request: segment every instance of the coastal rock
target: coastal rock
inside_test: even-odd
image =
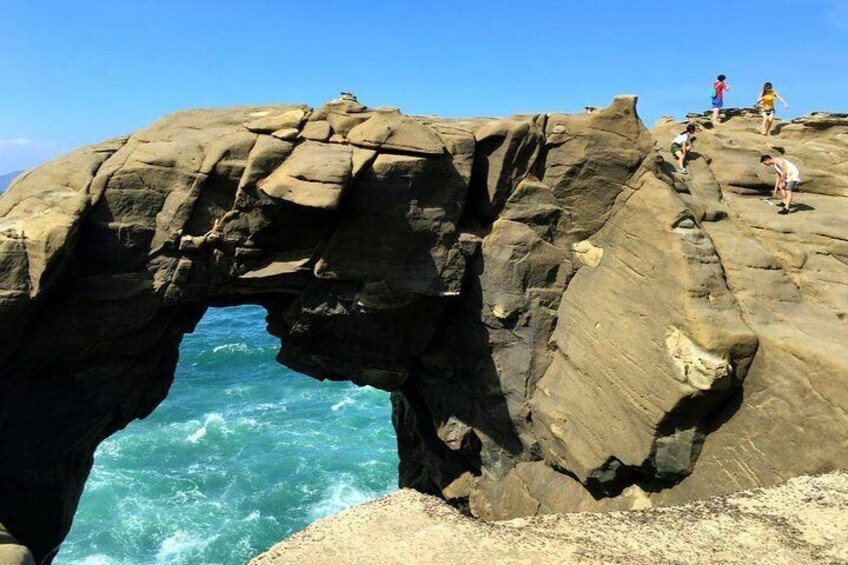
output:
[[[279,565],[291,563],[368,565],[375,562],[390,565],[400,565],[412,562],[422,565],[462,565],[567,563],[577,565],[624,563],[633,565],[718,563],[745,565],[751,563],[844,563],[848,558],[848,478],[844,472],[829,475],[794,479],[785,485],[671,507],[633,512],[579,513],[519,519],[487,524],[466,517],[439,499],[408,490],[349,509],[315,523],[250,561],[250,565]],[[523,506],[523,513],[532,515],[535,505]]]
[[[303,105],[181,111],[127,137],[84,148],[19,176],[0,200],[0,449],[0,521],[40,560],[49,559],[67,533],[98,443],[136,418],[146,418],[164,398],[173,378],[180,342],[210,306],[258,304],[267,310],[268,331],[280,338],[279,362],[319,379],[347,380],[391,391],[402,485],[438,495],[486,520],[581,510],[616,510],[671,504],[784,481],[796,475],[848,465],[846,373],[846,245],[847,127],[840,116],[816,115],[777,127],[778,136],[765,140],[756,134],[756,115],[733,111],[720,127],[699,132],[688,178],[675,176],[665,148],[681,124],[666,120],[651,134],[637,117],[635,96],[620,96],[609,107],[578,115],[556,114],[461,120],[415,117],[341,98],[314,110]],[[805,177],[796,213],[781,217],[758,197],[770,191],[770,174],[756,158],[763,150],[788,155]]]
[[[274,111],[250,121],[244,125],[250,131],[258,133],[271,133],[279,130],[290,129],[298,129],[307,116],[307,109],[301,107],[297,107],[293,109],[281,112]],[[266,112],[258,112],[262,115]]]
[[[299,135],[305,139],[324,142],[328,140],[332,134],[332,129],[328,122],[323,120],[321,121],[311,121],[306,124]]]
[[[844,222],[848,209],[844,190],[848,183],[848,125],[842,122],[808,126],[806,117],[793,123],[803,131],[787,131],[788,123],[778,121],[777,134],[765,139],[757,133],[758,116],[742,115],[732,117],[714,130],[698,131],[695,149],[702,155],[690,164],[692,199],[702,207],[725,211],[717,221],[702,221],[701,227],[714,245],[727,280],[747,326],[757,335],[759,346],[738,396],[716,414],[691,475],[673,489],[656,494],[651,500],[658,504],[778,483],[792,476],[819,469],[846,468],[846,462],[835,454],[844,452],[848,422],[848,394],[842,385],[848,372],[848,350],[844,345],[848,336],[848,297],[844,283],[848,278],[848,239]],[[758,163],[760,152],[785,156],[800,168],[803,181],[795,198],[795,212],[781,216],[760,198],[770,195],[774,180],[773,170]],[[727,138],[752,153],[750,168],[758,176],[760,192],[754,197],[742,195],[734,188],[743,185],[748,175],[716,182],[727,161],[735,162],[737,152],[726,150]],[[679,123],[654,131],[662,148]]]
[[[350,130],[346,138],[351,144],[372,149],[379,149],[409,154],[432,155],[440,155],[445,152],[445,148],[438,135],[433,129],[401,115],[399,111],[393,110],[376,111],[371,118]]]
[[[557,326],[551,338],[558,344],[552,363],[540,381],[532,401],[534,428],[546,460],[554,467],[568,469],[584,484],[608,492],[630,484],[637,475],[674,480],[692,472],[687,464],[673,473],[661,465],[663,437],[682,429],[703,428],[703,419],[725,403],[730,392],[742,383],[757,348],[757,338],[743,321],[735,301],[725,283],[720,261],[711,242],[690,217],[686,206],[660,181],[647,175],[645,182],[591,240],[606,251],[595,266],[583,266],[573,277],[559,307]]]
[[[298,145],[282,165],[267,177],[258,183],[259,189],[269,196],[301,206],[333,209],[337,207],[341,199],[343,191],[352,176],[352,150],[349,146],[317,143],[307,141]]]
[[[0,522],[0,565],[37,565],[31,553],[27,548],[23,546],[8,532],[4,526]]]

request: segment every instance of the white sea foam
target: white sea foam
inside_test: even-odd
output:
[[[111,439],[107,439],[100,444],[94,454],[95,461],[100,462],[101,459],[118,456],[120,452],[119,442]]]
[[[182,505],[187,504],[194,503],[201,500],[205,500],[208,498],[206,494],[204,494],[196,484],[192,483],[192,488],[185,488],[172,494],[172,501]]]
[[[84,557],[76,562],[79,565],[116,565],[120,562],[104,554],[97,554]]]
[[[197,443],[206,436],[211,426],[214,425],[223,428],[225,421],[222,415],[218,413],[207,414],[202,425],[186,438],[189,443]]]
[[[251,388],[248,386],[233,386],[225,389],[224,394],[229,397],[233,397],[239,400],[246,398],[251,392]]]
[[[242,521],[247,522],[249,522],[257,520],[260,518],[260,512],[258,511],[254,511],[249,514],[249,515],[245,517]]]
[[[183,561],[193,552],[200,551],[216,538],[205,538],[179,530],[172,535],[162,541],[156,556],[156,564],[169,565],[189,561]]]
[[[193,463],[187,467],[186,471],[188,475],[206,474],[214,472],[218,468],[214,465],[211,465],[205,462],[199,463]]]
[[[117,484],[121,484],[125,485],[132,484],[138,479],[136,473],[128,473],[106,467],[106,465],[95,465],[93,468],[92,472],[86,483],[86,491],[96,491],[101,489],[108,490],[112,489]]]
[[[252,410],[261,412],[270,411],[274,411],[287,412],[287,405],[280,403],[260,403],[253,406]]]
[[[349,396],[346,396],[338,402],[332,405],[331,408],[332,411],[336,412],[342,409],[343,407],[355,404],[357,402]]]
[[[335,483],[324,493],[324,497],[310,508],[309,514],[312,520],[316,520],[339,512],[352,506],[366,502],[377,498],[383,494],[382,492],[376,492],[369,489],[360,489],[353,485],[347,476],[343,476],[340,480]]]
[[[246,353],[250,351],[250,347],[247,343],[241,342],[235,343],[230,343],[217,346],[213,348],[212,352],[215,353],[223,352],[232,353]]]

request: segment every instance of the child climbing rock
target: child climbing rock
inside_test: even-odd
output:
[[[691,150],[692,136],[695,132],[696,128],[694,124],[689,124],[684,132],[681,133],[672,140],[670,148],[671,153],[677,161],[679,166],[678,172],[682,174],[688,174],[688,171],[685,167],[686,158]]]
[[[778,210],[779,215],[789,214],[794,191],[801,180],[799,170],[795,164],[784,158],[774,158],[769,155],[762,155],[760,161],[762,164],[768,167],[773,166],[776,173],[776,177],[773,193],[773,195],[779,192],[784,206]]]
[[[771,82],[766,82],[756,102],[761,108],[763,118],[761,135],[769,135],[775,116],[775,100],[779,100],[787,110],[789,106],[783,98],[774,90]]]

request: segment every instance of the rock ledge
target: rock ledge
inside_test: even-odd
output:
[[[567,563],[574,565],[621,563],[632,565],[718,563],[725,564],[772,563],[779,564],[848,563],[848,473],[839,472],[821,476],[796,478],[780,486],[754,490],[682,505],[640,511],[552,515],[486,524],[464,516],[440,500],[408,489],[348,510],[315,523],[251,561],[250,565],[279,565],[290,563],[317,565],[399,564],[436,565],[540,564]]]

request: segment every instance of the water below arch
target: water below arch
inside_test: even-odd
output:
[[[288,369],[274,361],[279,341],[265,332],[264,310],[258,307],[210,308],[194,333],[184,337],[174,384],[167,399],[146,420],[134,422],[101,444],[70,533],[55,561],[56,565],[240,564],[315,520],[397,489],[397,453],[388,393],[368,387],[360,388],[349,383],[319,382]]]

